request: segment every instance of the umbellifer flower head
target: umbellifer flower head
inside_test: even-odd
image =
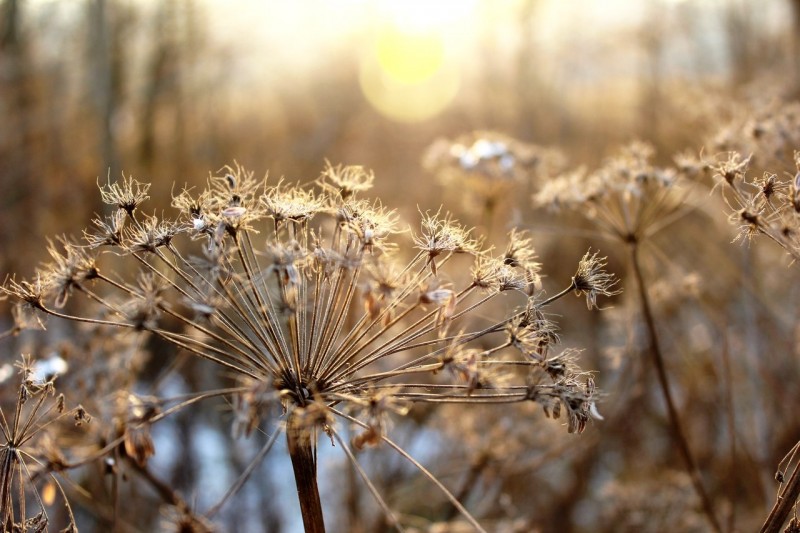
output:
[[[70,245],[45,272],[50,283],[40,291],[24,283],[10,282],[5,289],[45,313],[135,331],[145,331],[187,352],[216,363],[246,383],[235,391],[235,435],[251,434],[263,419],[282,411],[296,475],[306,474],[320,433],[351,451],[337,424],[356,427],[355,448],[385,444],[396,447],[387,435],[391,418],[404,415],[417,404],[542,402],[551,415],[559,404],[567,411],[569,431],[584,431],[595,390],[576,378],[581,375],[573,358],[561,366],[546,353],[557,340],[554,326],[544,319],[542,309],[555,299],[540,300],[539,266],[529,236],[514,231],[501,257],[492,257],[472,233],[447,214],[426,212],[410,243],[402,241],[397,216],[378,202],[357,197],[372,183],[372,175],[359,167],[328,167],[316,188],[267,184],[237,165],[210,179],[207,190],[194,194],[184,190],[173,201],[181,212],[178,221],[140,214],[147,187],[131,180],[102,187],[103,198],[118,209],[109,222],[96,223],[103,236],[87,234],[88,248]],[[588,253],[567,288],[586,295],[591,307],[599,294],[615,295],[613,277],[604,271],[604,258]],[[154,419],[138,400],[125,403],[133,410],[123,435],[126,453],[142,466],[154,451],[148,428]],[[70,292],[81,294],[106,310],[102,319],[54,311]],[[110,252],[116,261],[129,259],[132,269],[101,271],[98,267]],[[535,395],[527,383],[539,383]]]

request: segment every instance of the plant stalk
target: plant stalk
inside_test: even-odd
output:
[[[287,436],[288,450],[290,455],[294,473],[303,522],[306,533],[325,533],[325,528],[317,480],[317,473],[315,451],[315,447],[312,441],[312,432],[308,427],[304,427],[298,419],[297,411],[293,410],[288,419],[286,432]]]
[[[634,240],[630,245],[630,257],[641,305],[641,310],[644,317],[648,336],[649,348],[657,374],[660,387],[667,407],[668,415],[673,437],[677,444],[694,487],[701,501],[704,512],[713,530],[718,533],[722,533],[722,529],[714,512],[712,501],[704,487],[696,462],[693,456],[679,418],[670,390],[666,367],[657,334],[655,322],[640,265],[638,244]]]
[[[800,497],[800,463],[795,468],[787,483],[786,487],[780,492],[774,505],[770,513],[761,528],[759,533],[780,533],[782,527],[785,522],[794,508],[796,503]]]

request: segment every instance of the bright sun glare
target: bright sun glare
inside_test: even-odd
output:
[[[400,83],[415,84],[421,83],[435,75],[441,68],[444,62],[444,45],[441,35],[429,30],[423,33],[406,33],[390,27],[378,37],[376,45],[376,54],[378,63],[383,71]]]
[[[411,122],[425,120],[442,111],[454,98],[458,90],[460,78],[450,43],[452,37],[460,32],[469,31],[470,17],[475,12],[476,0],[383,0],[377,3],[376,18],[377,35],[361,60],[360,79],[363,92],[370,103],[381,113],[396,120]]]

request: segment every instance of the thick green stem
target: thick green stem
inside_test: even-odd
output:
[[[630,245],[631,264],[640,298],[641,308],[648,334],[649,348],[656,370],[660,387],[666,404],[673,437],[683,458],[695,489],[701,501],[703,509],[712,528],[716,533],[721,533],[722,529],[714,512],[712,501],[704,487],[696,462],[693,456],[679,418],[670,390],[666,367],[657,334],[655,323],[639,261],[637,242],[633,241]]]
[[[321,504],[317,482],[316,461],[311,429],[302,425],[295,410],[289,416],[286,433],[289,452],[294,472],[301,512],[306,533],[324,533],[325,529]]]

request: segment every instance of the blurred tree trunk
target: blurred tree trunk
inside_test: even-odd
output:
[[[141,162],[148,171],[152,171],[161,158],[165,158],[175,176],[185,175],[189,163],[188,150],[189,145],[185,94],[188,88],[184,84],[186,72],[194,61],[201,41],[194,0],[170,0],[161,3],[152,26],[152,45],[147,62],[138,145],[138,152]],[[170,137],[164,138],[164,133]]]
[[[175,118],[173,132],[175,145],[174,154],[175,176],[182,176],[186,174],[191,163],[189,152],[192,141],[190,137],[191,128],[187,111],[187,102],[191,105],[193,99],[189,93],[194,88],[189,86],[190,78],[204,39],[199,22],[197,5],[195,0],[182,0],[182,12],[183,30],[179,45],[177,46],[176,71],[174,82],[174,94]]]
[[[90,94],[97,114],[98,132],[98,149],[103,168],[114,178],[121,170],[114,135],[114,115],[119,99],[119,83],[114,83],[115,79],[119,80],[120,68],[119,62],[114,60],[114,54],[112,53],[114,36],[110,27],[110,11],[113,7],[108,0],[92,0],[89,7],[89,23],[91,39],[89,43],[90,63]]]
[[[738,86],[752,78],[754,68],[752,53],[752,48],[754,33],[749,12],[748,6],[738,1],[733,1],[728,4],[724,12],[732,81]]]
[[[793,64],[793,85],[792,89],[795,95],[800,95],[800,0],[789,0],[793,17],[792,22],[792,41],[791,45],[792,49],[790,54]]]
[[[139,145],[138,149],[140,162],[150,173],[153,169],[156,157],[157,117],[158,105],[162,94],[166,92],[168,72],[173,68],[175,51],[172,41],[174,37],[173,18],[173,2],[168,1],[161,4],[157,12],[152,31],[152,38],[150,42],[154,43],[148,61],[141,116]]]
[[[6,219],[29,211],[32,200],[34,155],[31,145],[33,141],[33,118],[36,100],[33,88],[32,69],[27,40],[23,28],[22,2],[18,0],[6,0],[2,3],[0,15],[0,114],[3,118],[3,127],[0,131],[0,189],[3,193],[0,203],[0,222],[6,228],[18,227]],[[4,272],[17,270],[13,258],[20,256],[18,252],[2,254],[0,266]],[[10,250],[15,241],[15,236],[9,232],[0,232],[0,249]]]

